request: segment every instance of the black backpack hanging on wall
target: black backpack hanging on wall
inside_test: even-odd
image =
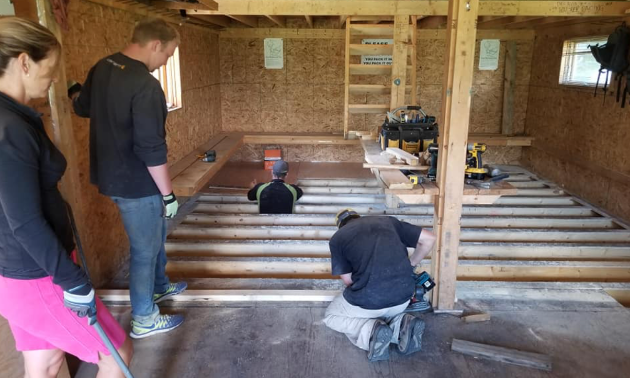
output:
[[[592,53],[597,62],[601,64],[595,90],[595,96],[602,72],[606,71],[606,78],[603,89],[604,93],[604,100],[607,89],[609,73],[612,74],[617,83],[616,100],[620,101],[622,78],[626,77],[626,83],[621,100],[621,108],[625,107],[626,96],[629,91],[628,84],[630,77],[630,63],[628,59],[628,54],[630,46],[630,30],[625,22],[618,26],[615,30],[608,38],[607,43],[602,45],[597,44],[593,46],[589,45]]]

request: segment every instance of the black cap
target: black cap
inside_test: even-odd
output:
[[[289,168],[287,162],[283,160],[278,160],[278,161],[274,163],[272,170],[275,175],[283,175],[287,174]]]

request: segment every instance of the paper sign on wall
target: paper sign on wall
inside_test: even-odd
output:
[[[361,55],[361,64],[368,65],[392,65],[392,55]],[[363,39],[361,44],[376,45],[386,45],[393,44],[393,39]]]
[[[265,69],[283,69],[283,38],[264,38],[264,47]]]
[[[498,65],[500,49],[500,40],[496,39],[485,39],[481,40],[480,47],[479,70],[494,70],[498,69]]]

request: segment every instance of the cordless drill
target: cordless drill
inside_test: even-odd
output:
[[[437,172],[438,150],[438,144],[436,143],[431,143],[427,148],[427,150],[430,154],[430,167],[428,171],[427,178],[431,180],[431,181],[435,181],[436,179]]]
[[[466,168],[465,173],[465,177],[469,179],[479,180],[483,180],[487,171],[483,166],[481,155],[486,151],[486,144],[482,143],[469,143],[467,147]]]
[[[435,285],[435,283],[427,272],[423,270],[423,272],[419,274],[413,273],[412,276],[416,283],[414,295],[411,299],[410,303],[404,311],[406,313],[423,313],[432,311],[432,304],[424,299],[424,295],[430,291]]]

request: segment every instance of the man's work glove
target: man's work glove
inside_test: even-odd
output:
[[[70,99],[73,99],[74,96],[81,91],[82,87],[83,86],[79,83],[75,81],[68,81],[67,84],[67,94]]]
[[[80,317],[96,318],[96,308],[95,293],[90,284],[84,284],[64,292],[64,305],[75,313]]]
[[[165,195],[163,196],[164,210],[164,217],[168,219],[170,219],[174,218],[177,213],[178,209],[178,204],[177,199],[173,192],[169,193],[171,194]]]

